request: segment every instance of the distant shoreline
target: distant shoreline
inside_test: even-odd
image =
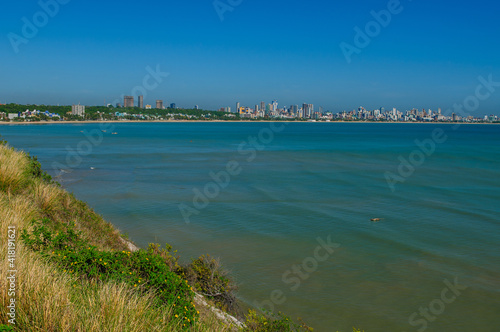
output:
[[[51,125],[55,124],[59,125],[68,124],[91,124],[114,123],[303,123],[316,124],[320,123],[327,124],[341,123],[346,124],[354,124],[358,123],[369,124],[418,124],[441,125],[445,124],[450,125],[498,125],[499,123],[490,123],[486,122],[482,123],[452,122],[386,122],[364,121],[295,121],[273,120],[259,120],[255,121],[239,120],[213,120],[209,121],[205,120],[164,120],[160,121],[156,120],[111,120],[107,121],[101,120],[87,120],[85,121],[49,121],[27,122],[0,122],[0,126],[3,125]]]

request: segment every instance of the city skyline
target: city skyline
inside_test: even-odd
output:
[[[188,108],[198,105],[204,109],[217,109],[223,106],[234,106],[235,100],[252,107],[261,100],[281,100],[291,105],[300,105],[307,99],[329,111],[349,110],[362,104],[368,109],[395,107],[399,109],[450,108],[474,93],[478,77],[492,76],[492,82],[500,83],[500,66],[497,57],[500,47],[496,41],[496,14],[499,4],[481,1],[463,3],[412,1],[361,1],[339,4],[326,3],[318,4],[252,1],[217,9],[212,2],[194,4],[147,1],[139,7],[127,0],[121,6],[93,1],[82,3],[53,0],[29,3],[6,3],[4,11],[9,13],[0,29],[2,49],[0,71],[5,79],[0,81],[0,103],[43,104],[72,104],[77,101],[87,105],[99,105],[132,96],[137,106],[139,95],[144,95],[144,103],[154,104],[156,100],[164,100],[166,105],[174,101],[181,107]],[[500,98],[498,93],[481,102],[476,115],[497,114]],[[137,14],[138,21],[117,21],[112,18],[123,16],[131,10]],[[167,20],[154,20],[152,15],[158,12],[169,13]],[[308,24],[298,24],[309,17]]]

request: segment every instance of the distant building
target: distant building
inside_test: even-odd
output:
[[[278,104],[277,100],[274,100],[272,104],[272,112],[275,113],[277,112],[278,108]]]
[[[175,103],[171,103],[170,106],[171,109],[176,109],[177,108]]]
[[[156,103],[156,109],[163,109],[163,100],[157,100]]]
[[[130,107],[134,107],[134,97],[132,96],[125,96],[124,99],[124,106],[125,108]]]
[[[199,106],[197,105],[195,105],[194,109],[197,110],[199,110]]]
[[[152,109],[152,105],[147,104],[145,108],[149,110]]]
[[[236,113],[239,113],[240,111],[240,104],[238,101],[236,104]]]
[[[85,115],[85,107],[86,106],[78,104],[80,105],[72,105],[72,110],[71,114],[74,115],[80,116],[84,117]]]
[[[144,109],[143,99],[143,95],[139,95],[138,98],[138,107],[142,109],[143,107]]]

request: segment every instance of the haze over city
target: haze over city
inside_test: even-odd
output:
[[[252,106],[260,102],[277,100],[283,105],[311,103],[333,112],[356,109],[361,105],[369,110],[394,107],[401,110],[450,108],[476,92],[479,77],[492,76],[494,82],[500,82],[499,44],[491,42],[498,32],[498,3],[490,1],[461,2],[441,1],[353,1],[341,3],[322,2],[318,3],[273,1],[204,1],[184,2],[147,1],[139,2],[126,0],[119,2],[61,1],[6,2],[0,30],[2,35],[0,103],[68,105],[72,104],[101,105],[115,101],[133,93],[136,87],[144,87],[144,80],[151,70],[162,73],[161,82],[150,80],[144,102],[152,104],[158,99],[187,108],[198,104],[200,108],[216,110],[237,103]],[[500,94],[493,94],[481,102],[476,116],[499,113]]]

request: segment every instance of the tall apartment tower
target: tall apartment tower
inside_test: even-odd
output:
[[[235,113],[239,113],[240,111],[240,104],[238,101],[236,104],[236,109]]]
[[[134,97],[132,96],[124,96],[124,107],[134,107]]]
[[[277,112],[278,107],[278,103],[277,100],[274,100],[272,104],[272,110],[273,112]]]
[[[302,107],[303,113],[303,117],[306,118],[310,117],[310,115],[309,104],[303,103]]]
[[[157,100],[156,103],[156,108],[159,109],[163,109],[163,100]]]
[[[138,98],[138,107],[142,109],[143,107],[144,109],[143,96],[144,95],[139,95]]]
[[[77,104],[79,105],[72,105],[72,114],[74,115],[83,116],[81,117],[85,116],[85,106],[83,105]]]

